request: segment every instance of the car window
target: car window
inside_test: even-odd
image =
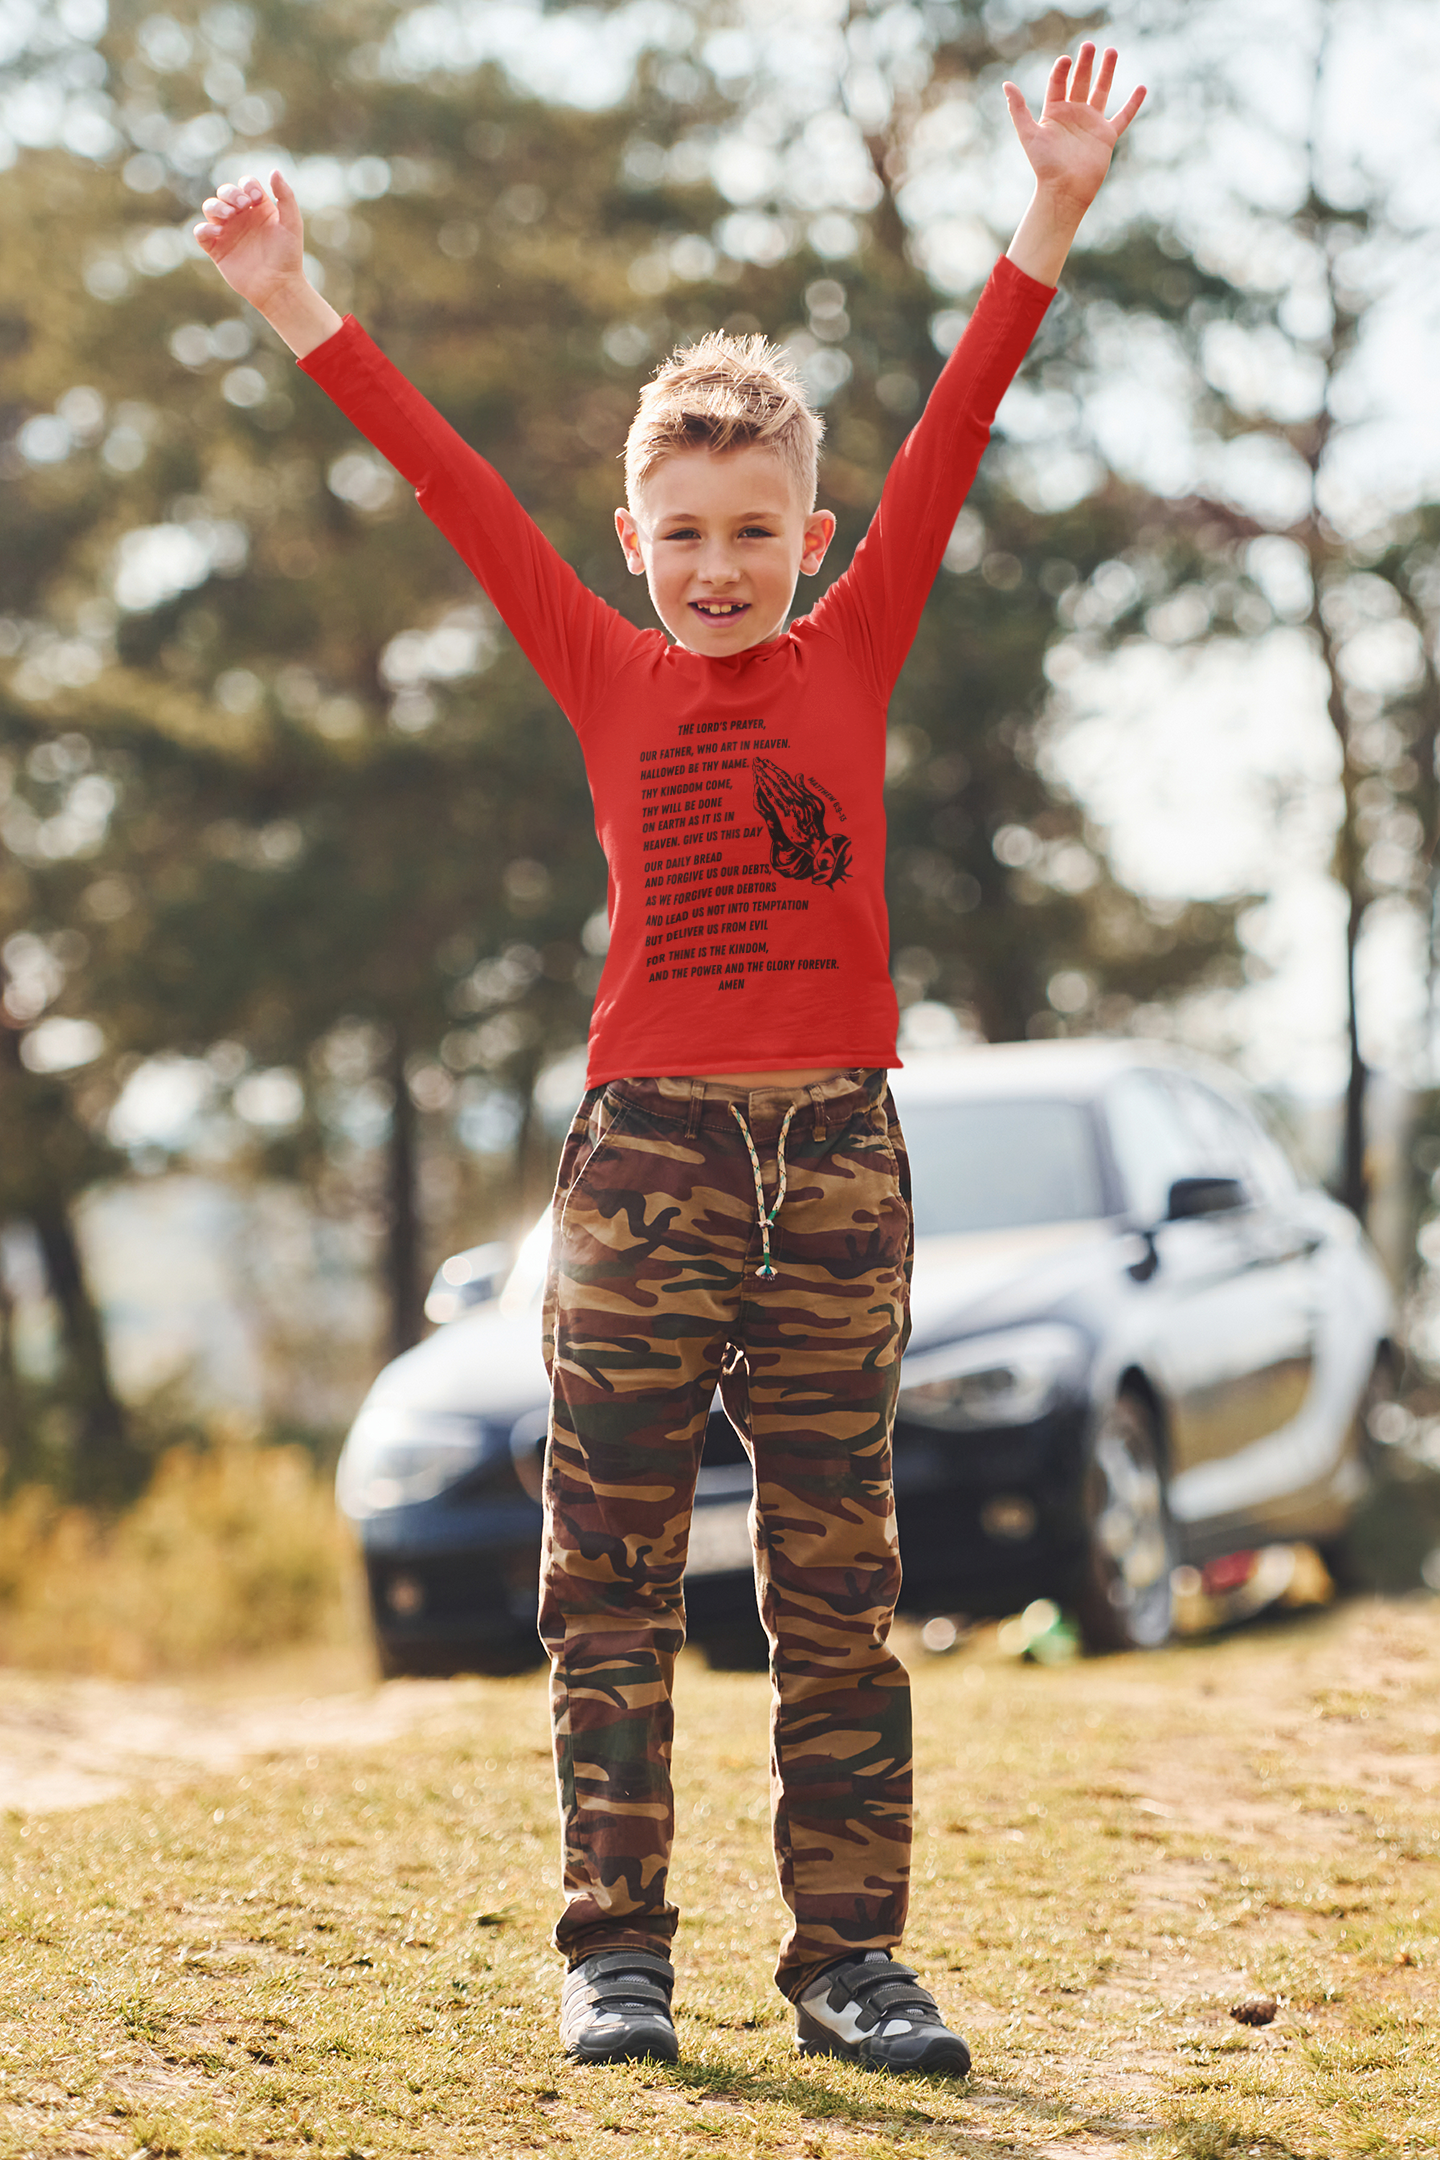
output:
[[[1301,1190],[1306,1181],[1292,1156],[1290,1142],[1271,1107],[1262,1098],[1242,1106],[1242,1115],[1247,1123],[1253,1123],[1259,1152],[1258,1159],[1268,1177],[1273,1181],[1272,1190],[1276,1196],[1292,1196]]]
[[[1186,1120],[1207,1152],[1206,1168],[1214,1174],[1241,1177],[1253,1199],[1262,1200],[1280,1198],[1295,1191],[1295,1176],[1278,1148],[1242,1110],[1202,1082],[1187,1075],[1175,1075],[1172,1080]]]
[[[1065,1101],[1012,1100],[918,1103],[904,1108],[903,1124],[911,1161],[915,1226],[918,1235],[940,1235],[1098,1219],[1105,1215],[1101,1170],[1091,1117],[1083,1106]]]
[[[1187,1076],[1171,1075],[1168,1083],[1179,1104],[1181,1115],[1199,1150],[1197,1158],[1206,1174],[1242,1178],[1249,1184],[1248,1150],[1232,1119],[1226,1115],[1226,1108],[1210,1090],[1197,1084]]]
[[[1142,1224],[1154,1224],[1166,1218],[1170,1187],[1178,1178],[1206,1174],[1209,1167],[1202,1147],[1181,1115],[1177,1102],[1158,1074],[1134,1072],[1120,1076],[1105,1097],[1106,1122],[1112,1148],[1133,1217]]]

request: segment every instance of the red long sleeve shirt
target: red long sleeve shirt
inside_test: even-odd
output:
[[[615,1078],[814,1067],[895,1067],[897,1006],[888,971],[883,776],[887,704],[951,532],[986,445],[996,409],[1053,295],[1003,258],[891,470],[871,524],[849,566],[811,610],[774,639],[727,658],[700,657],[655,630],[638,630],[580,583],[500,479],[383,356],[353,318],[300,364],[415,489],[420,506],[459,551],[574,727],[582,749],[609,875],[610,946],[593,1011],[588,1084]]]

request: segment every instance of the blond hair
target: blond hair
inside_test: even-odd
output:
[[[824,421],[808,402],[800,375],[786,352],[760,335],[739,337],[713,330],[691,346],[677,349],[643,388],[625,447],[626,491],[632,510],[641,491],[665,456],[684,449],[707,448],[719,453],[750,447],[764,448],[780,457],[798,487],[805,508],[813,507]]]

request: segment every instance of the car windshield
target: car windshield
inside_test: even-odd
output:
[[[1100,1219],[1106,1213],[1091,1119],[1082,1107],[1070,1102],[1020,1099],[1003,1101],[969,1100],[902,1105],[902,1121],[911,1159],[916,1234],[941,1235]]]

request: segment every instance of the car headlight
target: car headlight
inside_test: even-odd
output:
[[[484,1425],[475,1418],[413,1411],[379,1404],[362,1410],[348,1436],[337,1469],[337,1498],[344,1513],[354,1520],[431,1499],[455,1483],[491,1451],[492,1443]]]
[[[922,1354],[905,1368],[914,1377],[901,1387],[898,1413],[907,1421],[955,1431],[1028,1423],[1046,1413],[1083,1373],[1087,1356],[1086,1339],[1075,1329],[1054,1322],[996,1331]]]

